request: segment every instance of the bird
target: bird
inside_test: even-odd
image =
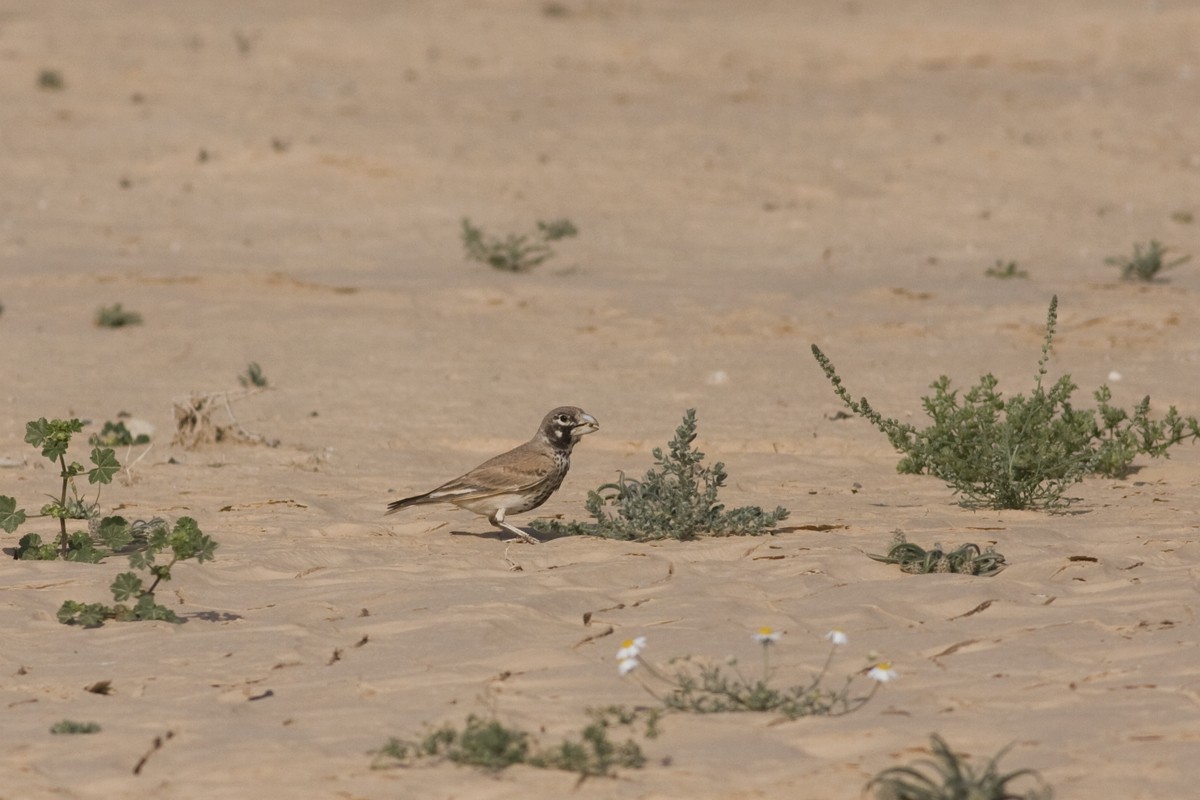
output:
[[[533,438],[524,444],[490,459],[461,476],[447,482],[428,492],[388,503],[386,515],[414,506],[438,503],[450,503],[485,517],[496,527],[515,535],[522,541],[532,544],[540,543],[538,539],[506,521],[506,515],[529,511],[543,504],[561,485],[569,469],[572,449],[582,436],[597,431],[600,425],[593,416],[574,406],[561,406],[546,414]]]

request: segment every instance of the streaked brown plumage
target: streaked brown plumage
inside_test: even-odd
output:
[[[411,506],[438,503],[450,503],[488,518],[492,524],[530,543],[539,543],[536,538],[504,520],[506,515],[529,511],[541,505],[559,488],[569,469],[571,451],[580,437],[599,429],[596,419],[578,407],[565,406],[554,409],[545,416],[537,432],[530,441],[485,462],[467,473],[423,494],[394,501],[388,505],[387,515]]]

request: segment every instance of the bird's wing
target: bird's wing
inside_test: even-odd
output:
[[[445,484],[430,492],[430,499],[451,501],[456,498],[483,497],[501,494],[520,493],[531,490],[544,480],[554,471],[556,464],[552,455],[525,448],[518,448],[487,461],[464,475]]]

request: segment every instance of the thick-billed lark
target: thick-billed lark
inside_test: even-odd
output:
[[[572,449],[581,437],[598,429],[599,425],[595,418],[576,407],[565,406],[554,409],[545,416],[537,432],[530,441],[485,462],[467,473],[423,494],[391,502],[386,513],[390,514],[407,507],[435,503],[450,503],[486,517],[494,525],[519,537],[525,542],[536,544],[539,540],[505,520],[506,515],[529,511],[543,504],[562,483],[569,469]]]

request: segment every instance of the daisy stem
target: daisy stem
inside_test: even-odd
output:
[[[668,684],[673,682],[660,672],[650,663],[639,655],[635,657],[640,667],[644,669],[649,675],[658,680]],[[662,700],[659,696],[640,675],[635,672],[635,676],[640,685],[655,699]]]
[[[819,683],[825,676],[829,670],[832,662],[833,657],[837,648],[836,644],[831,647],[829,652],[822,668],[818,675],[816,683]]]
[[[634,678],[642,688],[652,697],[657,701],[661,703],[663,701],[659,694],[653,689],[641,675],[635,672]],[[635,657],[640,665],[655,678],[665,681],[666,679],[649,664],[639,657]]]
[[[863,706],[872,699],[875,694],[879,689],[881,683],[874,681],[870,691],[866,696],[858,698],[856,701],[852,701],[846,695],[844,710],[837,714],[831,714],[831,716],[840,716],[855,711]],[[847,685],[846,691],[848,694],[849,688]]]

